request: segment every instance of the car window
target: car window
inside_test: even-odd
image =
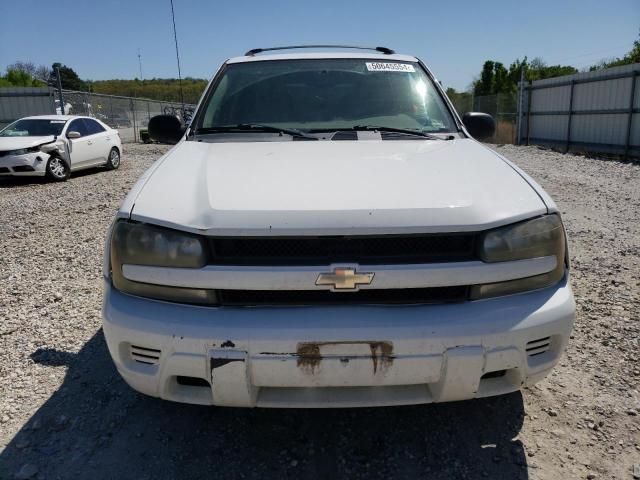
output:
[[[11,124],[4,129],[0,131],[0,137],[42,136],[60,135],[67,120],[45,119],[21,119]]]
[[[83,120],[86,126],[89,133],[88,134],[90,135],[100,133],[105,131],[104,127],[102,127],[99,123],[94,120],[85,118]]]
[[[89,132],[82,119],[74,119],[70,124],[67,130],[67,133],[73,131],[80,133],[81,137],[83,137],[89,135]]]
[[[205,128],[250,123],[266,124],[303,130],[312,129],[348,128],[360,125],[370,125],[421,130],[427,132],[455,132],[456,128],[452,115],[429,76],[418,63],[397,61],[381,62],[368,59],[304,59],[248,62],[227,65],[203,108],[204,114],[198,126]]]

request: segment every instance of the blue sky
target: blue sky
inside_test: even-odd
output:
[[[404,1],[352,0],[314,2],[302,0],[234,1],[174,0],[183,76],[209,78],[222,61],[257,46],[318,43],[335,43],[389,46],[402,53],[413,54],[423,59],[446,86],[462,89],[468,86],[486,59],[494,59],[507,64],[519,57],[541,57],[551,64],[560,63],[586,67],[604,57],[621,56],[630,49],[640,26],[640,0],[538,0],[526,2],[509,0]],[[84,79],[133,78],[139,76],[137,53],[140,47],[144,78],[177,76],[169,0],[22,0],[16,1],[0,0],[0,71],[16,60],[27,60],[46,65],[59,61],[72,67]]]

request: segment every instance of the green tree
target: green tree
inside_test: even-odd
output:
[[[524,60],[517,59],[509,65],[508,76],[509,80],[513,85],[517,85],[520,81],[521,77],[521,71],[527,69],[528,65],[528,60],[526,56],[522,59]]]
[[[32,79],[28,73],[20,70],[8,69],[5,77],[12,85],[17,86],[25,87],[32,86]]]
[[[540,57],[536,57],[529,62],[526,56],[523,60],[518,59],[510,64],[508,70],[503,64],[499,62],[489,60],[484,63],[479,79],[473,83],[473,91],[475,95],[480,96],[498,94],[513,94],[517,91],[517,86],[520,80],[521,71],[524,70],[525,81],[531,81],[578,73],[577,69],[571,66],[556,65],[550,66],[545,63]]]
[[[48,80],[49,74],[49,70],[46,66],[42,65],[36,66],[33,62],[29,61],[22,61],[18,60],[12,64],[7,66],[7,70],[18,70],[27,73],[33,80],[41,83],[42,84],[46,84]]]
[[[474,94],[478,96],[490,95],[500,93],[511,93],[515,91],[517,87],[517,81],[520,79],[514,81],[515,76],[512,70],[514,68],[513,63],[508,71],[501,62],[489,61],[484,63],[479,79],[474,83],[473,88]]]
[[[626,55],[625,55],[624,59],[630,63],[640,63],[640,38],[639,39],[634,42],[634,45],[631,51]]]
[[[33,87],[43,86],[47,85],[38,80],[31,77],[28,72],[21,70],[13,68],[8,68],[5,76],[0,78],[1,79],[0,86],[7,87]]]
[[[495,65],[493,61],[487,60],[483,65],[479,80],[475,83],[474,87],[474,91],[475,95],[488,95],[492,93],[495,85],[494,80],[494,65]]]
[[[530,64],[526,66],[525,72],[526,80],[532,81],[537,80],[573,74],[578,73],[578,71],[575,67],[569,66],[555,65],[549,66],[539,57],[537,57],[532,60]]]
[[[510,81],[509,77],[509,73],[502,63],[498,62],[494,62],[494,84],[493,93],[510,93],[515,90],[515,85]]]
[[[57,78],[56,67],[59,68],[62,88],[73,90],[85,90],[86,86],[85,81],[81,80],[77,73],[71,68],[56,61],[52,66],[50,74],[51,81],[55,84],[57,83]]]
[[[589,71],[599,70],[612,67],[619,66],[636,63],[640,63],[640,32],[639,34],[639,39],[635,40],[631,50],[625,55],[621,58],[617,58],[606,60],[602,60],[597,64],[590,67]]]

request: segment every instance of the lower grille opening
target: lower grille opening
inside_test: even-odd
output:
[[[549,350],[550,346],[550,337],[546,337],[539,339],[528,342],[526,346],[527,355],[530,357],[542,354]]]
[[[200,387],[205,387],[210,388],[209,382],[201,378],[196,377],[184,376],[176,376],[176,380],[179,385],[187,386]]]
[[[21,166],[17,166],[13,167],[14,172],[33,172],[34,170],[34,168],[32,166],[28,165],[23,165]]]
[[[483,379],[498,378],[505,376],[506,372],[506,370],[498,370],[500,371],[495,371],[486,373],[482,375],[481,380]]]
[[[138,346],[134,345],[130,345],[130,354],[133,360],[139,363],[150,365],[158,365],[161,354],[161,350]]]
[[[286,305],[318,305],[371,304],[432,304],[464,301],[468,299],[469,288],[465,286],[457,286],[453,287],[418,288],[402,289],[369,289],[352,292],[334,292],[326,290],[218,290],[220,304],[228,306]]]

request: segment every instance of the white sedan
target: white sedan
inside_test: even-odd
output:
[[[46,176],[55,181],[63,181],[69,178],[70,172],[104,165],[109,169],[117,169],[121,163],[122,145],[118,132],[95,118],[66,115],[51,115],[27,117],[16,121],[0,131],[0,176]]]

